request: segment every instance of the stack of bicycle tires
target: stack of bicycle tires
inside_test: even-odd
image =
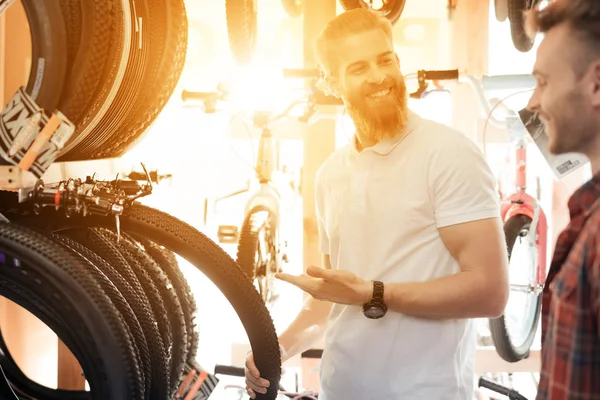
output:
[[[280,380],[281,366],[278,342],[273,322],[257,291],[233,259],[216,244],[194,228],[163,212],[137,204],[128,207],[120,219],[120,229],[116,231],[114,217],[66,215],[53,207],[37,213],[16,205],[10,194],[0,192],[0,211],[10,222],[0,222],[0,294],[21,305],[53,329],[78,360],[91,391],[69,391],[49,389],[29,380],[16,365],[0,340],[0,363],[13,389],[23,399],[64,400],[103,399],[204,399],[214,388],[216,380],[210,373],[203,376],[204,383],[196,387],[192,398],[185,395],[192,390],[190,379],[198,380],[201,370],[196,363],[198,340],[195,319],[196,304],[188,283],[179,269],[175,253],[179,254],[205,274],[224,294],[238,314],[256,354],[256,362],[266,378],[276,383]],[[276,386],[265,395],[261,399],[276,399]]]

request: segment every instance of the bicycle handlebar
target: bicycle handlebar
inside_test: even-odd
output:
[[[471,75],[461,75],[457,69],[452,70],[441,70],[437,71],[421,70],[414,74],[406,75],[405,79],[417,79],[419,83],[419,89],[411,96],[418,98],[427,88],[427,80],[435,81],[450,80],[468,84],[472,89],[480,106],[480,108],[485,117],[494,125],[501,128],[506,128],[505,123],[499,120],[491,113],[492,109],[485,95],[485,91],[509,89],[524,90],[535,88],[535,80],[533,76],[526,74],[482,76],[480,80]]]
[[[493,391],[502,395],[507,396],[511,400],[529,400],[526,398],[515,390],[503,386],[487,380],[480,376],[479,381],[479,386]]]

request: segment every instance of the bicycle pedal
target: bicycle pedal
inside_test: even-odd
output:
[[[225,243],[229,244],[233,243],[237,243],[239,235],[239,231],[237,226],[233,225],[220,225],[218,228],[218,239],[220,243]]]

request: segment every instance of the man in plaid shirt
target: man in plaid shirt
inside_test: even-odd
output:
[[[600,399],[600,0],[556,0],[548,6],[530,13],[529,21],[534,29],[546,35],[539,47],[533,73],[537,80],[536,88],[528,106],[544,122],[549,141],[549,151],[554,154],[577,152],[585,154],[590,159],[594,177],[574,193],[568,203],[571,221],[558,239],[543,294],[542,323],[542,368],[537,400]]]

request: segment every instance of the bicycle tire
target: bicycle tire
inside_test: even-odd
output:
[[[98,255],[89,249],[77,242],[63,235],[49,234],[51,238],[58,241],[67,247],[82,260],[82,266],[87,264],[95,279],[109,297],[123,318],[130,332],[138,364],[142,372],[140,378],[144,388],[142,395],[144,399],[150,399],[151,389],[151,369],[150,356],[147,342],[143,331],[134,309],[132,305],[138,303],[131,297],[137,295],[130,290],[131,288],[118,272],[114,268]],[[123,295],[127,294],[127,300]]]
[[[158,323],[165,326],[165,335],[171,343],[169,354],[170,374],[169,399],[174,395],[180,383],[187,356],[187,332],[182,307],[170,281],[166,275],[153,259],[126,236],[118,238],[117,234],[104,228],[102,233],[110,240],[116,242],[118,248],[128,260],[145,286],[152,286],[149,296],[152,306],[156,307],[155,316]]]
[[[117,310],[101,288],[79,264],[79,260],[63,247],[39,233],[18,225],[7,223],[0,223],[0,250],[4,255],[0,293],[20,305],[30,303],[29,311],[43,321],[62,338],[61,331],[77,330],[66,337],[76,341],[76,346],[70,345],[68,340],[63,340],[78,360],[84,371],[92,392],[92,399],[106,399],[139,398],[139,383],[135,380],[139,372],[134,366],[132,345],[128,339],[125,326],[118,316]],[[60,310],[60,319],[67,321],[64,325],[54,323],[44,310]],[[27,290],[26,296],[22,295],[21,287]]]
[[[81,0],[58,0],[60,4],[62,12],[62,16],[66,32],[66,53],[67,65],[72,66],[74,63],[79,49],[82,32],[82,7]]]
[[[247,214],[242,225],[238,242],[236,262],[252,282],[260,278],[263,274],[263,266],[257,265],[256,255],[260,248],[260,237],[261,231],[265,230],[269,226],[274,230],[277,226],[277,220],[274,214],[260,206],[256,206]],[[270,252],[277,263],[276,236],[275,230],[267,231],[275,249],[274,253]],[[266,304],[269,293],[264,293],[265,288],[260,288],[260,282],[256,282],[259,286],[259,292]],[[266,269],[269,266],[264,266],[264,276],[268,275]]]
[[[501,358],[508,362],[517,362],[527,357],[536,334],[542,302],[541,294],[537,294],[535,302],[527,304],[531,307],[526,307],[523,311],[525,315],[531,316],[531,323],[527,328],[527,333],[522,343],[516,343],[511,337],[504,314],[497,318],[489,319],[491,336],[497,352]],[[528,216],[521,214],[517,214],[510,217],[504,225],[504,230],[508,251],[509,261],[511,258],[516,240],[521,235],[523,231],[528,231],[531,225],[532,220]],[[535,272],[536,266],[534,262],[534,265],[528,266]]]
[[[281,0],[284,9],[288,15],[294,18],[296,18],[302,15],[303,11],[303,4],[304,0]]]
[[[166,274],[173,285],[181,304],[187,331],[187,358],[186,362],[192,366],[195,361],[199,342],[199,338],[195,318],[196,318],[197,306],[194,296],[185,277],[180,269],[175,255],[170,251],[143,237],[136,236],[131,238],[139,243],[144,249],[158,264]]]
[[[514,46],[518,51],[526,53],[530,51],[533,47],[535,38],[531,38],[526,31],[525,22],[525,17],[524,13],[528,8],[528,0],[508,0],[508,16],[511,32],[511,38]]]
[[[254,287],[237,264],[219,245],[185,222],[158,210],[135,203],[126,209],[120,219],[121,231],[136,235],[141,235],[183,257],[207,276],[228,300],[237,314],[248,336],[257,367],[261,372],[261,376],[272,383],[265,394],[256,394],[259,400],[274,400],[277,396],[277,389],[281,376],[281,359],[278,340],[272,318]],[[61,212],[44,207],[39,215],[22,215],[8,209],[2,210],[13,222],[54,231],[92,226],[114,228],[114,218],[94,215],[83,216],[75,215],[66,218]]]
[[[148,132],[149,128],[169,101],[180,79],[186,60],[186,52],[188,44],[188,23],[184,0],[146,0],[149,12],[145,16],[145,25],[149,31],[146,35],[151,43],[148,47],[149,53],[140,76],[143,86],[139,87],[136,97],[126,117],[119,126],[114,125],[110,133],[102,143],[89,151],[89,159],[96,159],[114,157],[120,157],[142,140]]]
[[[129,294],[128,299],[135,311],[145,335],[149,351],[151,366],[151,392],[163,397],[167,396],[169,385],[166,379],[170,366],[170,362],[166,344],[163,342],[163,338],[146,291],[132,267],[110,239],[101,233],[98,229],[79,226],[72,229],[61,230],[60,234],[73,240],[88,248],[103,259],[123,277],[125,283],[121,282],[118,277],[114,277],[114,282],[120,284]]]
[[[389,20],[393,26],[400,18],[403,12],[405,6],[406,0],[390,0],[385,2],[381,8],[373,10],[382,16]],[[361,8],[370,9],[370,6],[363,0],[340,0],[341,5],[345,10],[349,10]]]
[[[88,158],[110,138],[129,116],[130,112],[138,97],[143,89],[144,70],[149,60],[151,34],[147,36],[145,23],[150,15],[148,8],[148,0],[134,1],[131,6],[130,25],[134,27],[130,36],[129,53],[123,77],[110,104],[104,114],[90,130],[85,139],[70,149],[70,153],[85,154]]]
[[[256,50],[258,28],[257,27],[257,0],[225,0],[226,21],[229,43],[232,54],[236,62],[240,65],[244,66],[248,65],[253,61]]]
[[[102,1],[81,1],[81,37],[73,65],[68,74],[58,109],[76,126],[74,133],[59,154],[57,161],[79,161],[89,159],[87,154],[72,150],[89,139],[89,133],[102,119],[113,102],[124,76],[130,53],[132,30],[130,0],[106,0]],[[63,2],[63,7],[75,6],[78,2]]]
[[[31,69],[26,87],[26,91],[40,107],[51,112],[57,108],[63,88],[67,72],[67,60],[64,56],[67,52],[67,36],[60,4],[54,1],[38,0],[23,0],[22,5],[28,19],[31,38],[32,53]]]

